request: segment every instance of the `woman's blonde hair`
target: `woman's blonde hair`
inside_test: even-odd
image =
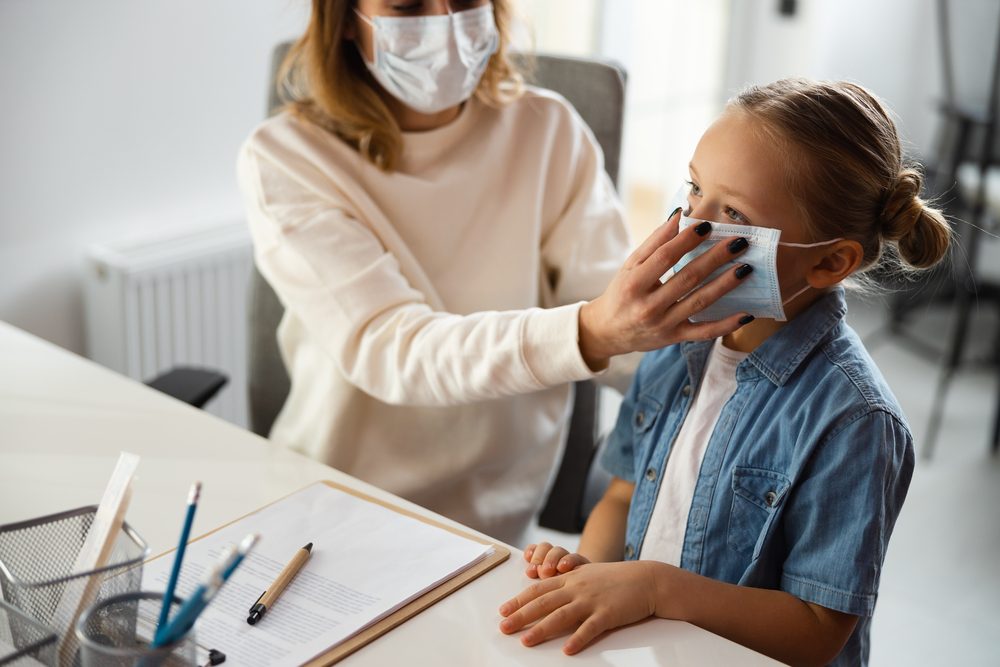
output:
[[[356,0],[313,0],[311,17],[305,33],[291,48],[278,73],[279,95],[292,111],[336,135],[360,152],[364,157],[381,169],[391,172],[396,167],[402,147],[402,135],[398,123],[376,91],[377,84],[369,72],[353,40],[345,39],[346,26],[358,20],[354,11]],[[523,78],[509,57],[513,12],[510,0],[492,0],[494,16],[499,35],[498,51],[492,55],[475,93],[476,98],[490,106],[501,106],[518,97],[523,90]]]
[[[859,242],[864,250],[861,271],[877,267],[886,247],[897,251],[900,258],[913,268],[931,268],[947,254],[953,231],[941,212],[920,198],[923,180],[918,166],[904,163],[896,127],[878,98],[860,86],[849,82],[819,82],[802,79],[786,79],[764,86],[751,86],[729,101],[728,108],[744,112],[760,122],[759,127],[773,140],[788,147],[789,162],[786,169],[789,188],[813,241],[841,237]]]

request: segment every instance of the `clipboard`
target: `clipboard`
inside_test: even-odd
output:
[[[491,546],[494,550],[484,558],[457,575],[445,581],[363,630],[303,664],[306,667],[323,667],[334,664],[363,647],[508,559],[510,555],[509,549],[499,543],[420,515],[387,501],[381,500],[333,481],[323,480],[313,484],[321,484],[448,532],[478,543]],[[313,485],[310,484],[260,507],[256,510],[219,526],[193,539],[189,544],[196,542],[245,519]],[[147,560],[150,562],[172,553],[175,548]]]

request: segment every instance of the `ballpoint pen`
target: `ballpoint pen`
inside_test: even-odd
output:
[[[183,560],[189,538],[198,501],[200,496],[201,481],[194,483],[190,489],[187,504],[187,509],[181,532],[180,537],[173,564],[161,605],[157,626],[157,631],[167,624],[170,610]]]
[[[259,622],[268,609],[272,605],[310,557],[313,543],[311,542],[299,549],[270,586],[261,595],[251,607],[247,621],[251,626]]]

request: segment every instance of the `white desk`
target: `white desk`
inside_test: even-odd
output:
[[[0,321],[0,525],[98,502],[121,449],[142,456],[127,521],[147,540],[154,554],[174,547],[184,500],[193,479],[203,480],[204,488],[193,532],[198,535],[317,480],[330,479],[445,521],[429,512],[324,465],[272,445],[268,441],[165,396],[8,325]],[[510,560],[341,662],[344,666],[431,665],[626,665],[634,667],[649,665],[777,665],[774,661],[686,623],[654,619],[610,633],[572,660],[562,655],[558,639],[532,649],[522,647],[517,638],[499,633],[497,606],[531,582],[524,574],[519,551],[512,547]]]

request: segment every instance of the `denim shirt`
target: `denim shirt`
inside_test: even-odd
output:
[[[907,491],[914,466],[912,438],[897,401],[854,331],[844,321],[847,309],[842,288],[825,294],[764,342],[736,367],[737,390],[723,407],[706,449],[689,511],[680,564],[686,570],[729,583],[785,591],[805,601],[861,617],[835,665],[864,665],[868,660],[870,624],[887,543]],[[628,516],[624,557],[636,560],[642,546],[667,459],[703,373],[713,342],[684,343],[648,353],[641,362],[601,461],[612,474],[635,484]]]

